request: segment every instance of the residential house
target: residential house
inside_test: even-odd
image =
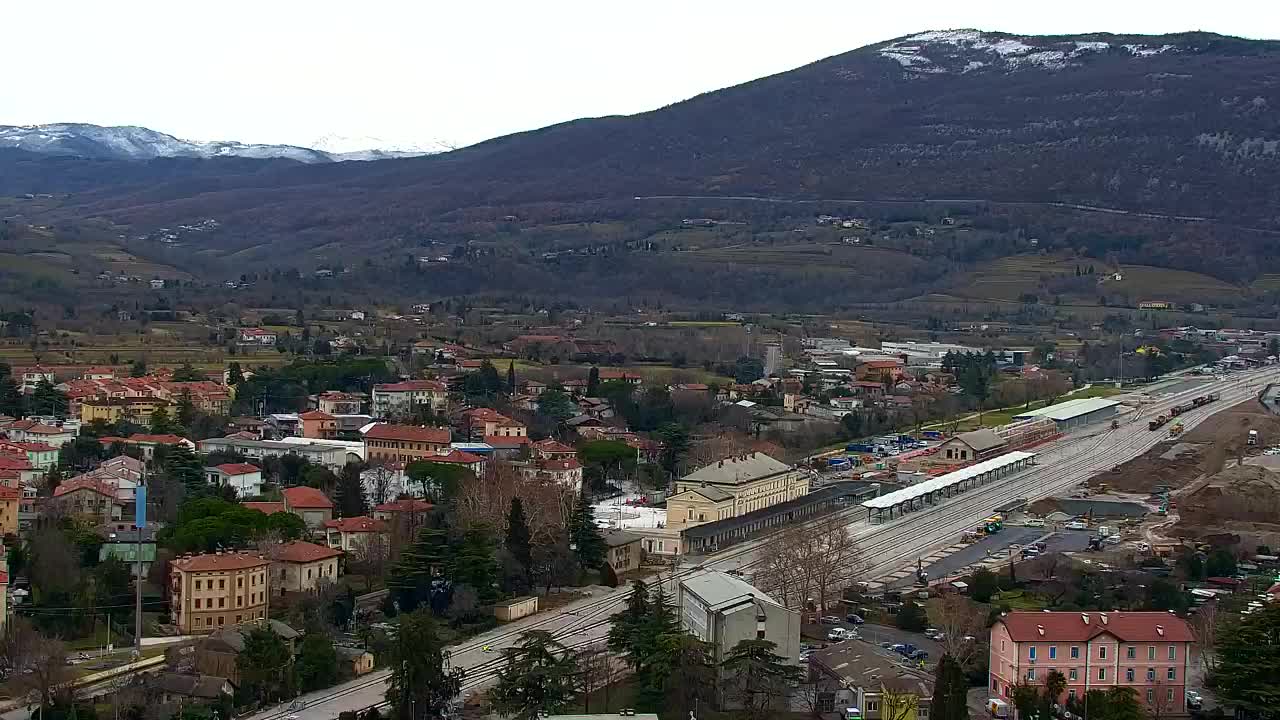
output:
[[[300,633],[281,621],[275,620],[264,620],[252,621],[246,620],[243,624],[226,626],[213,632],[197,642],[195,652],[195,667],[199,672],[225,677],[234,685],[240,685],[240,672],[238,656],[244,650],[246,633],[255,625],[267,628],[285,643],[291,657],[296,653]]]
[[[170,618],[182,634],[209,633],[228,625],[266,618],[269,600],[267,577],[270,561],[259,555],[241,552],[220,552],[184,556],[170,562]]]
[[[361,554],[367,551],[375,535],[380,536],[385,539],[391,528],[383,521],[364,516],[328,520],[325,524],[326,542],[330,547]]]
[[[228,463],[205,468],[207,481],[217,487],[227,486],[235,489],[236,496],[240,498],[254,497],[260,495],[262,491],[262,478],[261,469],[251,464],[245,463]]]
[[[230,702],[234,695],[234,688],[227,678],[208,675],[171,672],[161,672],[145,680],[146,687],[152,694],[152,698],[162,706],[167,705],[183,706],[192,704],[207,705],[219,705]]]
[[[99,549],[99,562],[111,557],[124,562],[133,576],[146,578],[150,576],[151,567],[155,563],[157,555],[156,527],[144,527],[140,535],[132,523],[114,522],[100,527],[95,532],[105,540]]]
[[[0,454],[12,456],[18,458],[25,458],[34,470],[41,472],[46,472],[58,462],[59,449],[46,443],[40,442],[16,442],[0,441]]]
[[[333,415],[354,415],[361,414],[363,408],[364,398],[363,394],[334,391],[326,391],[314,396],[314,409]]]
[[[304,439],[300,442],[292,442],[264,440],[233,436],[221,438],[211,438],[200,441],[200,450],[204,453],[221,451],[241,454],[250,459],[259,459],[292,454],[305,459],[314,464],[325,466],[335,471],[339,470],[348,462],[362,459],[359,452],[353,452],[351,448],[336,441],[324,442]]]
[[[136,447],[144,460],[149,461],[153,459],[157,448],[163,446],[172,447],[182,445],[193,451],[197,448],[195,443],[183,437],[173,434],[145,434],[137,433],[126,438],[114,437],[102,437],[98,441],[108,447],[118,443],[127,447]]]
[[[578,454],[575,448],[551,438],[546,439],[532,442],[529,446],[532,456],[539,459],[553,460],[576,459]]]
[[[486,438],[493,437],[527,437],[527,426],[501,414],[490,408],[472,408],[461,413],[463,430],[467,438],[471,440],[487,442]]]
[[[19,383],[19,389],[24,393],[31,394],[42,382],[55,383],[55,372],[37,365],[32,367],[14,368],[13,374]]]
[[[582,489],[583,467],[576,457],[561,459],[536,459],[527,463],[520,468],[527,480],[554,484],[562,488],[576,493]]]
[[[930,459],[934,464],[965,464],[977,462],[997,456],[1006,451],[1007,441],[993,430],[985,428],[958,434],[939,444]]]
[[[606,560],[615,573],[619,575],[639,568],[644,554],[642,547],[642,538],[638,535],[621,530],[613,529],[602,533],[607,549]]]
[[[365,428],[363,432],[366,461],[370,463],[397,461],[406,463],[421,459],[427,459],[449,449],[451,434],[448,428],[425,427],[377,423]]]
[[[23,492],[21,488],[5,484],[0,486],[0,535],[17,535],[20,528],[19,517],[20,510],[23,500]]]
[[[10,424],[5,431],[9,440],[15,442],[35,442],[47,444],[57,448],[73,440],[76,435],[75,431],[64,427],[50,426],[35,420],[18,420]]]
[[[238,344],[242,346],[251,347],[272,347],[276,345],[277,341],[277,336],[275,332],[261,328],[240,328],[238,335]]]
[[[1010,698],[1018,684],[1041,685],[1049,671],[1058,670],[1066,679],[1065,693],[1055,702],[1064,703],[1071,698],[1081,699],[1089,690],[1106,690],[1117,686],[1133,688],[1148,710],[1170,715],[1186,715],[1186,689],[1194,666],[1193,653],[1194,635],[1188,623],[1173,613],[1116,611],[1108,612],[1042,612],[1018,611],[1003,614],[990,629],[990,674],[989,691],[993,697]]]
[[[600,383],[611,382],[621,382],[633,385],[638,385],[642,384],[643,380],[642,376],[625,370],[613,368],[602,368],[598,370]]]
[[[900,359],[877,358],[879,359],[870,359],[860,362],[854,370],[854,375],[857,381],[873,381],[883,383],[895,383],[905,376],[905,363]]]
[[[373,517],[390,525],[395,525],[402,522],[411,527],[416,527],[424,521],[426,514],[430,512],[433,506],[430,502],[416,498],[405,497],[393,501],[377,505],[374,509]]]
[[[304,541],[299,540],[287,543],[274,550],[271,554],[271,587],[282,595],[287,592],[307,592],[315,589],[322,579],[334,583],[341,572],[338,559],[343,554],[340,550]]]
[[[367,650],[343,646],[336,646],[335,650],[338,654],[342,677],[358,677],[366,674],[374,670],[375,660],[374,655]]]
[[[376,417],[390,419],[410,417],[418,407],[423,407],[438,415],[442,415],[448,412],[448,388],[445,383],[433,380],[409,380],[396,383],[373,385],[371,413]]]
[[[323,411],[313,410],[299,414],[301,437],[325,440],[336,438],[338,430],[338,423],[335,416]]]
[[[320,489],[303,486],[284,488],[282,492],[284,510],[300,517],[310,530],[317,531],[324,527],[332,518],[334,504]]]
[[[156,410],[169,407],[169,401],[153,397],[109,397],[94,399],[83,399],[79,404],[79,416],[82,423],[91,423],[97,421],[112,424],[125,421],[140,425],[150,425],[152,416]]]
[[[426,462],[453,465],[464,467],[477,477],[481,475],[485,461],[484,457],[452,448],[446,452],[433,456],[425,457],[421,459]]]
[[[929,720],[934,683],[929,675],[898,663],[893,655],[868,651],[865,645],[858,643],[838,643],[811,653],[809,661],[810,682],[815,686],[817,711],[821,713],[842,713],[841,717],[849,717],[851,709],[857,709],[859,717],[868,720]]]
[[[117,486],[110,482],[90,477],[79,477],[70,479],[60,483],[53,493],[52,502],[65,513],[83,517],[95,525],[118,520],[123,516],[125,504],[117,495]]]

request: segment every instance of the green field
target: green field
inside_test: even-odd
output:
[[[675,327],[735,327],[740,326],[740,323],[732,321],[668,321],[665,325]]]
[[[962,276],[951,292],[956,297],[989,300],[1018,301],[1025,294],[1038,294],[1045,303],[1047,292],[1040,284],[1047,277],[1074,277],[1077,268],[1093,266],[1096,274],[1089,277],[1088,288],[1070,296],[1090,304],[1096,303],[1098,295],[1125,295],[1135,304],[1144,300],[1169,300],[1177,302],[1217,302],[1238,298],[1241,291],[1238,287],[1204,274],[1189,271],[1138,265],[1126,265],[1118,269],[1123,279],[1116,281],[1110,275],[1112,269],[1103,266],[1101,261],[1082,258],[1034,255],[1018,255],[998,259]]]

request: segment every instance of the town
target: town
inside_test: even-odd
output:
[[[889,340],[865,324],[834,325],[824,336],[761,316],[647,320],[621,337],[582,313],[566,312],[504,334],[499,323],[465,339],[434,336],[397,312],[343,311],[340,324],[379,328],[380,350],[333,335],[314,340],[268,323],[219,330],[218,360],[155,361],[142,347],[112,363],[76,364],[47,351],[39,363],[0,365],[0,520],[8,571],[0,574],[4,716],[286,720],[598,716],[900,720],[1074,716],[1129,720],[1240,712],[1278,682],[1280,667],[1247,647],[1279,617],[1280,509],[1280,332],[1183,327],[1059,336],[1023,346],[962,330]],[[627,361],[637,353],[665,353],[668,363]],[[647,332],[647,349],[623,344]]]

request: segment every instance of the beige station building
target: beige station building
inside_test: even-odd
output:
[[[677,480],[673,495],[667,500],[667,526],[677,528],[731,518],[800,497],[808,493],[810,482],[807,474],[765,454],[757,452],[725,459],[699,469]]]
[[[271,562],[258,554],[243,552],[219,552],[184,556],[172,561],[170,569],[171,620],[183,634],[211,633],[223,627],[266,618],[269,599],[268,572]]]

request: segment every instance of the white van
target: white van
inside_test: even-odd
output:
[[[1040,518],[1032,518],[1024,521],[1023,525],[1026,527],[1032,527],[1041,528],[1045,527],[1045,521]]]

